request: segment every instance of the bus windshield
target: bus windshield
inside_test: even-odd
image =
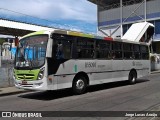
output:
[[[21,69],[27,68],[25,69],[30,68],[38,68],[42,66],[43,64],[44,66],[45,61],[46,51],[48,39],[48,35],[38,35],[34,36],[30,36],[20,40],[19,45],[17,48],[15,59],[15,68],[19,68],[17,69],[23,68]]]

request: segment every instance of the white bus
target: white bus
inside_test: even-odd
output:
[[[41,31],[29,34],[23,37],[19,42],[19,47],[17,47],[14,66],[14,76],[15,86],[19,88],[25,89],[38,90],[55,90],[67,88],[72,88],[75,94],[79,94],[84,93],[87,86],[92,85],[118,81],[127,80],[133,85],[136,81],[137,77],[141,77],[150,74],[149,48],[147,44],[143,43],[137,43],[131,42],[124,40],[118,40],[107,37],[101,37],[77,32],[61,30],[54,30],[52,31]]]

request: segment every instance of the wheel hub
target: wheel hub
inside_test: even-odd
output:
[[[84,81],[82,80],[78,80],[76,83],[77,90],[78,89],[83,89],[84,87]]]
[[[135,77],[132,77],[132,81],[135,82]]]

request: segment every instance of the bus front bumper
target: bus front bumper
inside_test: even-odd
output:
[[[20,89],[36,90],[43,90],[41,91],[46,90],[47,90],[47,88],[43,81],[43,80],[32,81],[18,80],[14,79],[15,88],[16,87]]]

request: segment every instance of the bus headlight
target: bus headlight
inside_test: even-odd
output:
[[[45,68],[41,68],[43,69],[40,69],[38,76],[38,80],[39,80],[43,79],[44,75],[44,72]]]

